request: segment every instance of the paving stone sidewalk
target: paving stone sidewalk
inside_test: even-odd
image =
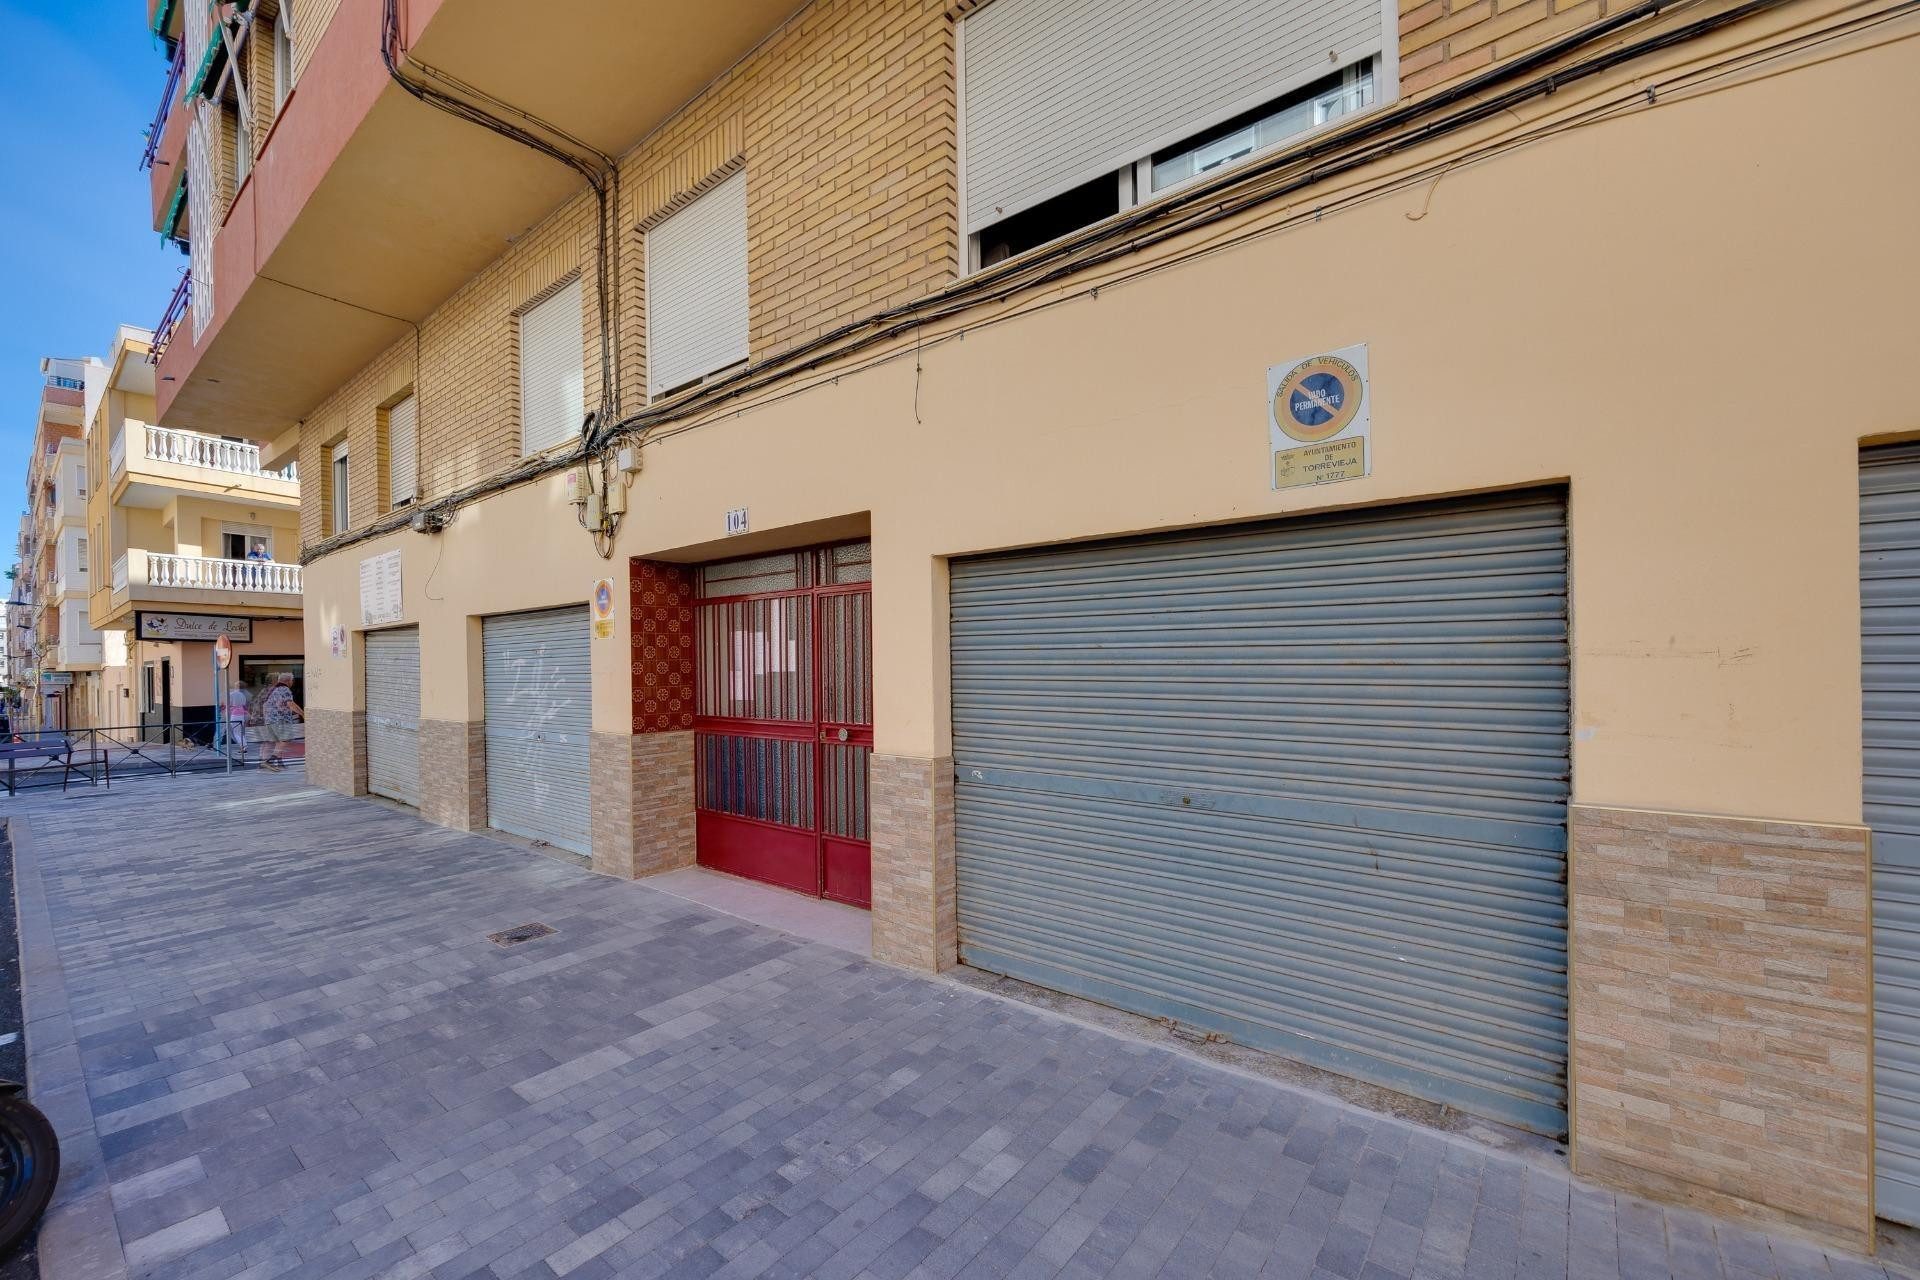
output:
[[[433,828],[395,810],[259,774],[241,779],[169,780],[0,808],[28,820],[19,886],[35,1082],[63,1130],[71,1165],[42,1251],[47,1280],[540,1279],[624,1276],[1019,1277],[1637,1277],[1886,1276],[1882,1266],[1573,1183],[1561,1170],[1101,1032],[943,981],[915,977],[490,839]],[[533,920],[555,927],[555,936],[502,950],[484,935]]]

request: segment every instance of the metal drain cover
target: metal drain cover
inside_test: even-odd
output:
[[[552,935],[557,931],[553,928],[541,923],[528,923],[487,935],[488,940],[501,947],[508,947]]]

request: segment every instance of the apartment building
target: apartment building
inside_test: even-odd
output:
[[[49,728],[82,727],[91,723],[88,687],[101,668],[104,656],[101,636],[90,620],[87,605],[87,547],[84,520],[89,483],[81,427],[89,380],[98,375],[97,359],[44,358],[40,362],[41,391],[27,475],[27,502],[18,549],[13,597],[18,609],[20,668],[27,724]]]
[[[24,711],[26,703],[25,683],[33,665],[30,573],[26,555],[30,524],[28,514],[22,511],[16,536],[15,564],[11,574],[6,613],[5,645],[8,669],[8,683],[15,688],[15,696],[8,701]]]
[[[305,692],[301,567],[297,562],[300,491],[295,463],[270,468],[258,443],[241,438],[157,427],[152,331],[121,325],[101,370],[101,393],[91,408],[86,431],[86,465],[107,480],[95,488],[85,509],[91,590],[86,603],[107,644],[122,656],[96,691],[103,724],[155,738],[175,733],[204,744],[213,741],[217,700],[214,642],[226,635],[234,656],[220,683],[261,690],[281,671],[294,676],[296,697]]]
[[[190,299],[158,362],[157,420],[165,429],[236,431],[300,459],[312,778],[415,805],[432,822],[535,838],[624,877],[698,864],[871,909],[876,960],[931,971],[963,961],[1564,1139],[1578,1175],[1871,1248],[1875,1215],[1920,1224],[1920,986],[1915,986],[1914,591],[1920,416],[1903,358],[1920,334],[1908,223],[1920,172],[1893,162],[1920,101],[1914,14],[1809,0],[1227,3],[1100,9],[1054,0],[741,0],[686,21],[672,5],[590,3],[551,23],[460,0],[291,0],[154,15],[182,46],[185,184],[162,228],[190,240]]]

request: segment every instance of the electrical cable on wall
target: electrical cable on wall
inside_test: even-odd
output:
[[[1790,2],[1755,0],[1527,79],[1519,78],[1633,23],[1672,9],[1691,9],[1703,0],[1651,0],[1424,100],[1393,108],[1119,218],[1111,219],[996,268],[975,273],[927,297],[853,321],[712,382],[694,395],[619,418],[590,414],[580,448],[559,456],[529,458],[507,471],[447,496],[441,503],[458,507],[583,463],[601,462],[612,444],[631,438],[636,449],[709,424],[710,411],[907,333],[915,333],[914,354],[989,326],[1084,297],[1082,293],[1050,298],[1018,311],[981,319],[923,339],[917,335],[926,324],[1014,298],[1134,254],[1448,135],[1656,51],[1676,46]],[[1203,254],[1291,227],[1569,129],[1665,102],[1672,88],[1635,88],[1600,109],[1455,156],[1362,193],[1100,281],[1100,289],[1144,277]],[[1903,1],[1722,59],[1706,70],[1726,76],[1920,11],[1920,0]],[[400,527],[392,518],[315,545],[302,558],[310,560]],[[898,350],[832,374],[833,378],[903,357]],[[748,402],[753,407],[810,389],[817,380]],[[1494,87],[1502,91],[1448,113],[1448,109]],[[1685,84],[1704,71],[1674,77]]]
[[[380,56],[390,78],[416,99],[524,145],[579,172],[594,193],[596,210],[595,271],[600,353],[600,405],[584,419],[580,430],[582,462],[599,468],[603,491],[609,468],[603,440],[595,458],[597,424],[619,417],[621,388],[616,333],[618,310],[619,243],[614,224],[618,216],[619,167],[616,159],[565,130],[430,65],[410,57],[403,45],[397,0],[384,0]],[[603,512],[601,524],[592,529],[597,553],[609,559],[621,517]],[[421,374],[416,353],[415,382]]]

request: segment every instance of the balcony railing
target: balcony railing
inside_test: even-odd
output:
[[[128,568],[128,556],[123,553],[114,560],[111,571],[111,590],[115,593],[124,592],[129,585]]]
[[[187,315],[192,299],[192,281],[191,268],[184,268],[158,325],[148,355],[149,362],[157,365],[165,351],[178,324]]]
[[[62,640],[55,648],[55,667],[65,667],[98,664],[103,661],[103,644],[98,640]]]
[[[70,390],[84,390],[85,385],[84,380],[61,375],[48,375],[45,379],[45,384],[48,388]]]
[[[225,473],[297,481],[297,463],[277,471],[262,469],[259,446],[248,442],[234,441],[194,432],[169,429],[146,425],[146,457],[151,460],[186,466],[200,467]]]
[[[141,171],[149,169],[153,164],[175,100],[184,71],[184,41],[176,46],[163,89],[161,100],[156,115],[147,132],[145,145],[140,164]]]
[[[262,592],[297,596],[302,590],[301,566],[292,564],[149,553],[147,557],[148,583],[154,587]]]
[[[110,476],[117,476],[124,470],[125,458],[125,437],[124,432],[117,432],[113,436],[110,447]]]

